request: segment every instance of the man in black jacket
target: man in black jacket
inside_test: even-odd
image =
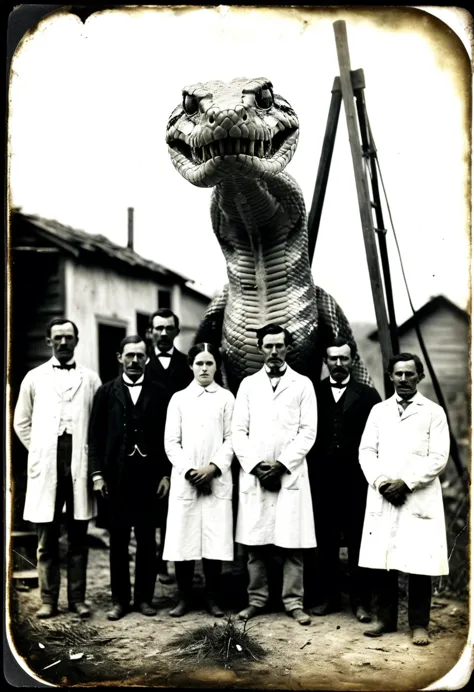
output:
[[[112,599],[113,605],[107,616],[109,620],[119,620],[129,609],[131,593],[128,553],[131,529],[135,528],[136,548],[134,594],[134,607],[146,616],[156,615],[156,611],[152,606],[156,577],[155,498],[167,495],[169,490],[170,465],[164,451],[164,429],[167,401],[166,393],[162,387],[144,377],[147,358],[145,342],[138,336],[129,336],[122,340],[117,357],[123,368],[123,373],[115,379],[101,386],[95,396],[89,426],[89,472],[92,478],[94,490],[107,498],[110,523],[110,564]]]
[[[367,491],[367,482],[361,470],[358,458],[358,449],[368,416],[373,406],[381,401],[376,389],[352,379],[351,372],[357,351],[355,344],[338,337],[327,347],[325,360],[330,376],[322,381],[316,390],[318,406],[318,428],[317,437],[308,462],[311,485],[318,552],[318,567],[315,581],[306,586],[310,591],[309,597],[316,605],[311,612],[315,615],[323,615],[341,610],[341,585],[339,555],[342,534],[348,550],[351,607],[357,619],[362,622],[369,622],[371,592],[367,570],[358,567],[359,551],[364,519]]]
[[[174,393],[183,389],[192,381],[193,375],[187,360],[187,356],[178,350],[173,344],[180,331],[179,326],[179,319],[169,308],[161,308],[154,312],[150,317],[148,334],[151,341],[151,347],[146,372],[146,377],[164,386],[169,401]],[[159,580],[166,584],[171,582],[167,569],[167,563],[163,561],[162,556],[166,533],[166,526],[168,506],[168,497],[158,502],[157,509],[157,525],[160,530],[160,546],[157,557],[157,571]]]

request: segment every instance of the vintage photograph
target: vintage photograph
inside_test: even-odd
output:
[[[463,688],[472,674],[470,583],[471,373],[470,369],[471,247],[472,16],[455,7],[89,6],[21,5],[9,17],[6,266],[7,339],[5,449],[5,632],[10,656],[4,659],[5,678],[12,685],[401,691]]]

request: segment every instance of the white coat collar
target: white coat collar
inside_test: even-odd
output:
[[[278,396],[279,394],[291,385],[291,383],[297,379],[297,373],[287,364],[285,371],[281,377],[277,387],[275,391],[273,392],[271,381],[266,371],[265,367],[264,365],[257,374],[260,378],[262,382],[262,386],[267,387],[274,397]]]
[[[214,382],[207,386],[208,387],[203,387],[194,380],[189,385],[190,392],[194,394],[195,396],[199,397],[205,393],[215,393],[218,389],[218,385]]]
[[[404,420],[412,415],[417,414],[419,410],[419,407],[424,405],[426,400],[421,394],[417,391],[415,395],[410,399],[411,405],[407,407],[401,416],[400,416],[398,408],[399,395],[396,392],[388,401],[393,402],[393,406],[396,411],[399,420]]]

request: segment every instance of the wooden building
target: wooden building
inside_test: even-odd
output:
[[[16,402],[21,381],[27,372],[51,357],[51,351],[45,341],[45,329],[52,318],[66,316],[78,325],[79,341],[76,351],[77,361],[99,373],[103,382],[117,376],[119,367],[115,355],[120,339],[129,334],[138,333],[145,336],[149,315],[159,307],[169,307],[181,318],[181,332],[176,342],[177,347],[186,352],[191,346],[195,331],[205,313],[210,298],[191,286],[188,278],[142,257],[133,250],[133,225],[129,224],[129,247],[118,246],[103,236],[89,234],[46,219],[12,210],[10,218],[11,282],[10,323],[11,327],[9,381],[12,407]],[[14,474],[18,488],[25,482],[26,456],[25,451],[13,432],[11,439],[13,468],[22,469],[22,473]],[[16,504],[22,504],[22,492],[16,494]],[[18,506],[15,513],[18,518],[22,509]]]
[[[424,365],[426,377],[419,385],[419,391],[433,401],[437,401],[430,375],[421,353],[415,327],[418,324],[447,405],[453,434],[461,444],[469,439],[470,433],[470,324],[469,314],[444,296],[440,295],[432,298],[410,318],[398,327],[400,352],[410,352],[419,355]],[[378,333],[376,329],[367,336],[371,342],[378,342]]]

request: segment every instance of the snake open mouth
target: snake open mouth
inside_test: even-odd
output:
[[[272,140],[266,140],[258,139],[252,140],[248,138],[234,138],[229,136],[224,139],[216,140],[203,146],[191,147],[182,140],[176,139],[170,142],[168,145],[178,151],[194,164],[199,165],[217,157],[224,157],[230,155],[245,155],[255,157],[261,159],[272,159],[279,151],[288,139],[295,134],[296,129],[292,129],[276,133]]]

